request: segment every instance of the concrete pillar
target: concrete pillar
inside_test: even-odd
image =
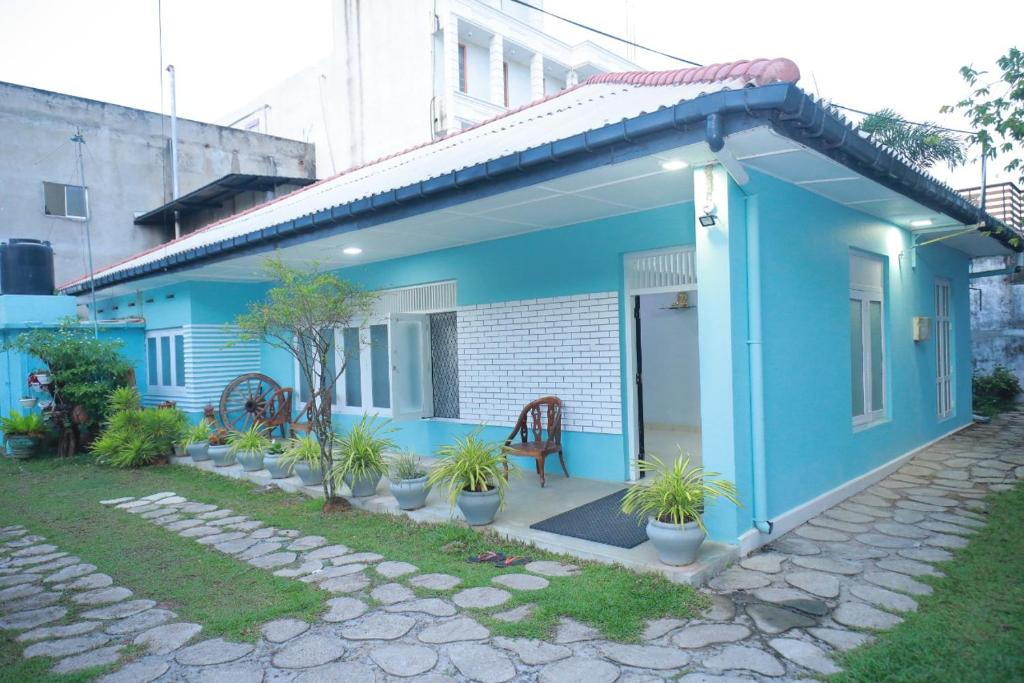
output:
[[[545,93],[544,80],[544,63],[543,56],[539,54],[534,54],[531,59],[530,66],[531,100],[537,100],[543,98]]]
[[[500,35],[495,35],[490,39],[489,50],[489,72],[490,88],[489,95],[491,103],[501,106],[505,106],[504,50],[503,47],[503,37]]]
[[[707,470],[718,472],[737,486],[743,507],[739,508],[721,499],[706,510],[704,519],[712,539],[732,543],[752,527],[749,376],[746,287],[746,200],[742,192],[720,165],[697,169],[693,172],[696,243],[695,257],[700,301],[698,310],[701,404],[702,463]],[[713,227],[701,227],[699,219],[709,204],[714,204],[717,221]]]
[[[444,105],[444,127],[448,133],[454,132],[457,128],[455,121],[455,94],[459,89],[459,48],[458,17],[453,14],[448,14],[444,23],[443,41]]]

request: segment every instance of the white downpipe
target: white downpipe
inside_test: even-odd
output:
[[[764,534],[771,534],[773,525],[768,518],[764,402],[764,379],[762,333],[762,299],[760,251],[760,217],[755,215],[752,221],[748,210],[747,217],[747,289],[749,337],[747,342],[750,373],[751,442],[753,489],[754,527]]]

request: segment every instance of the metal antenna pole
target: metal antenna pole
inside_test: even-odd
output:
[[[83,147],[85,141],[80,128],[76,128],[76,134],[70,139],[76,144],[80,183],[86,198],[85,225],[85,230],[87,250],[90,290],[92,319],[95,337],[98,338],[98,327],[94,272],[91,242],[91,211],[88,200],[88,192],[85,181]]]
[[[176,100],[176,87],[175,70],[173,65],[169,65],[166,69],[170,76],[171,106],[171,137],[170,144],[172,176],[172,199],[177,200],[179,196],[178,142],[177,127]],[[174,211],[175,223],[175,238],[179,238],[181,234],[179,217],[177,209]]]

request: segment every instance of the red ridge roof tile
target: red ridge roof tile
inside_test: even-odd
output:
[[[740,79],[746,83],[758,86],[783,82],[796,83],[800,77],[800,70],[793,61],[784,58],[747,60],[665,71],[636,71],[599,74],[589,78],[583,83],[613,83],[643,86],[659,86],[698,83],[708,83],[725,80]]]

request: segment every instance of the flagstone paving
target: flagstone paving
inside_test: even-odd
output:
[[[325,612],[315,624],[286,618],[264,624],[257,644],[202,638],[202,625],[177,620],[177,615],[135,595],[106,574],[17,525],[0,528],[0,629],[18,631],[25,657],[53,656],[55,673],[66,673],[122,660],[125,646],[135,646],[134,660],[104,678],[107,683],[161,681],[382,681],[391,676],[440,681],[658,681],[774,681],[803,679],[839,671],[832,654],[870,642],[871,632],[893,627],[933,589],[921,577],[942,575],[931,563],[944,561],[986,522],[983,496],[1024,476],[1024,414],[1016,413],[971,428],[929,447],[883,480],[769,544],[710,581],[712,608],[692,621],[668,618],[649,621],[640,645],[609,642],[588,625],[562,618],[551,641],[496,637],[475,617],[485,614],[509,623],[529,617],[533,605],[502,609],[514,593],[543,591],[554,581],[580,581],[578,566],[542,560],[495,578],[492,586],[464,587],[456,575],[421,573],[416,565],[350,549],[323,538],[265,526],[260,521],[165,491],[141,498],[115,498],[101,503],[139,516],[167,530],[279,576],[315,583],[327,592],[344,594],[326,601]]]

